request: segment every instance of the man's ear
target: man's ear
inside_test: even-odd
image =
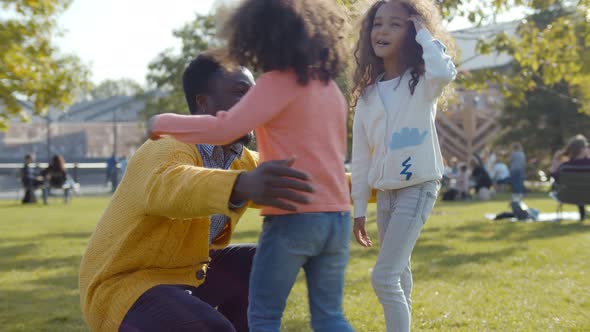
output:
[[[200,113],[206,113],[206,111],[208,108],[208,97],[204,95],[197,95],[195,98],[198,110],[197,112]]]

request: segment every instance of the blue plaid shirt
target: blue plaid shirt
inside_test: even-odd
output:
[[[232,145],[227,154],[225,154],[222,146],[207,145],[205,144],[195,145],[203,160],[204,167],[208,168],[229,169],[231,165],[236,158],[241,158],[243,150],[243,145],[238,143]],[[227,216],[220,214],[210,216],[210,229],[209,244],[220,234],[229,220]]]

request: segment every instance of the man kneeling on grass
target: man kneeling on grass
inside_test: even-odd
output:
[[[258,155],[243,146],[251,140],[250,135],[228,146],[188,145],[169,138],[145,142],[129,162],[126,173],[91,238],[80,267],[80,288],[82,311],[92,331],[247,331],[248,283],[255,245],[228,245],[237,222],[245,210],[247,201],[294,211],[290,202],[305,204],[307,200],[301,192],[312,192],[306,175],[290,168],[292,161],[273,161],[257,165]],[[192,61],[183,76],[184,91],[191,114],[213,114],[220,110],[230,109],[254,83],[251,73],[245,69],[226,67],[211,54],[202,54]]]

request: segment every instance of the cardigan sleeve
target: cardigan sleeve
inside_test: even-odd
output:
[[[442,43],[434,38],[429,31],[424,28],[416,34],[416,41],[423,47],[423,57],[425,65],[425,75],[426,91],[428,98],[435,99],[441,95],[444,87],[454,80],[457,74],[457,71],[451,57],[445,53],[446,48]]]
[[[196,156],[196,149],[192,146],[169,139],[148,142],[150,151],[146,151],[150,158],[143,158],[143,168],[145,175],[137,182],[138,194],[144,195],[145,199],[144,211],[148,215],[164,216],[173,219],[179,219],[205,217],[215,214],[224,214],[231,218],[237,217],[246,207],[238,209],[230,209],[229,201],[236,178],[245,170],[229,170],[211,169],[198,166],[200,162]]]
[[[351,195],[354,205],[354,218],[366,216],[367,205],[371,197],[371,189],[368,180],[368,175],[371,164],[371,150],[366,130],[363,123],[362,112],[358,107],[354,114],[353,129],[352,164],[351,187]]]

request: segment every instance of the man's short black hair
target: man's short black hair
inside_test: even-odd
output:
[[[184,71],[183,76],[183,86],[185,98],[190,112],[191,114],[195,114],[198,112],[198,108],[195,97],[200,94],[210,93],[210,84],[212,77],[221,72],[223,68],[220,61],[215,58],[212,54],[202,53],[195,58]]]

